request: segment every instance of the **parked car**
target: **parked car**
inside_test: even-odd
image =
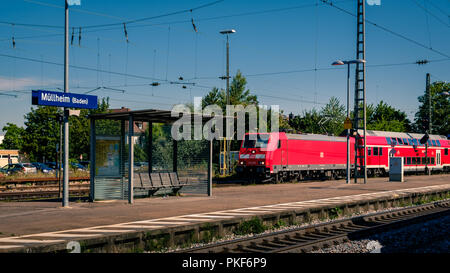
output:
[[[90,164],[90,161],[80,161],[79,164],[86,168],[88,168]]]
[[[3,169],[5,168],[3,167],[1,168],[0,169],[0,177],[8,175],[7,169]]]
[[[87,168],[82,165],[78,163],[72,163],[74,162],[70,163],[71,168],[79,171],[87,171]]]
[[[52,173],[56,171],[52,168],[51,168],[47,165],[43,163],[35,162],[31,163],[37,168],[37,170],[43,173]]]
[[[16,163],[14,164],[9,164],[5,166],[2,168],[2,172],[7,174],[24,173],[35,173],[37,172],[37,168],[30,163]]]
[[[56,168],[56,163],[54,162],[47,162],[46,165],[51,168],[55,170]]]

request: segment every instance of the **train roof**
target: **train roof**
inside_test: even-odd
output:
[[[420,139],[425,135],[423,134],[412,133],[396,132],[376,131],[372,130],[366,130],[366,136],[374,136],[385,137],[406,138],[411,138]],[[430,134],[430,139],[435,140],[447,140],[447,137],[446,137],[442,135],[434,135]],[[359,135],[363,135],[363,130],[358,130]]]
[[[325,141],[342,142],[346,142],[346,137],[329,136],[325,135],[315,134],[286,134],[286,137],[289,139],[307,140],[318,141]]]

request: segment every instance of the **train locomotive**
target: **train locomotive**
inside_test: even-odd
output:
[[[346,177],[347,147],[347,137],[310,134],[292,134],[281,132],[274,133],[247,133],[241,143],[236,171],[239,175],[253,181],[263,182],[273,180],[278,183],[283,181],[300,180],[307,178],[334,179]],[[445,136],[435,135],[430,135],[426,146],[420,143],[421,134],[377,131],[366,130],[366,136],[367,170],[368,176],[385,175],[389,173],[389,162],[391,157],[402,157],[404,161],[404,172],[424,172],[426,167],[433,172],[450,171],[450,157],[449,153],[450,143]],[[354,165],[355,139],[352,135],[350,139],[350,162],[352,172]],[[362,131],[357,133],[362,135]]]

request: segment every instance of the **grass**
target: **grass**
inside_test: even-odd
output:
[[[251,219],[251,220],[240,223],[233,233],[237,235],[256,234],[262,233],[263,232],[268,229],[268,227],[264,225],[261,219],[257,217],[255,217]]]
[[[18,180],[25,179],[49,178],[56,178],[56,174],[55,173],[51,174],[48,174],[39,172],[37,173],[31,173],[25,174],[19,173],[13,174],[6,176],[0,176],[0,182],[5,182]],[[80,177],[88,177],[90,173],[88,172],[90,171],[80,171],[76,170],[69,173],[69,176],[73,178]]]
[[[342,209],[338,207],[335,207],[334,209],[333,207],[329,213],[329,218],[332,219],[338,218],[338,217],[342,215]]]

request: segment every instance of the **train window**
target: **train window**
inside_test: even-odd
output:
[[[431,158],[431,164],[434,165],[435,163],[435,158]]]
[[[448,148],[445,148],[444,152],[444,156],[445,154],[447,157],[448,153]]]
[[[416,163],[416,158],[414,157],[412,157],[412,164],[415,165]]]
[[[441,147],[440,141],[438,140],[436,140],[436,143],[438,147]]]
[[[428,146],[432,146],[431,140],[428,140],[427,142]]]
[[[415,144],[413,142],[412,139],[408,139],[408,144],[412,146],[413,145]]]
[[[278,147],[276,148],[280,149],[281,147],[281,140],[278,140]]]
[[[368,147],[368,156],[371,156],[371,151],[372,147]]]
[[[392,144],[395,145],[397,144],[397,140],[394,138],[392,138]]]
[[[373,155],[376,156],[378,156],[378,147],[374,147],[374,151]]]
[[[405,165],[406,165],[407,159],[405,156],[403,159]]]
[[[421,162],[422,165],[426,164],[426,157],[422,157],[422,164]]]
[[[382,152],[383,148],[381,147],[379,147],[379,156],[382,156],[383,153]]]
[[[250,139],[249,135],[246,135],[243,144],[242,148],[266,148],[268,143],[268,138],[260,138],[259,134],[256,140],[254,140]]]
[[[411,165],[411,157],[408,157],[407,160],[407,165]]]
[[[408,145],[408,142],[406,138],[403,138],[403,143],[404,145]]]
[[[403,142],[401,138],[397,138],[398,143],[402,145],[403,145]]]
[[[418,146],[418,143],[417,139],[413,139],[413,142],[415,146]]]
[[[433,139],[432,142],[433,146],[437,146],[436,143],[435,139],[434,141]]]
[[[390,145],[391,145],[391,138],[387,137],[386,138],[387,144]]]
[[[432,159],[428,157],[427,160],[427,164],[430,164],[430,159]]]

